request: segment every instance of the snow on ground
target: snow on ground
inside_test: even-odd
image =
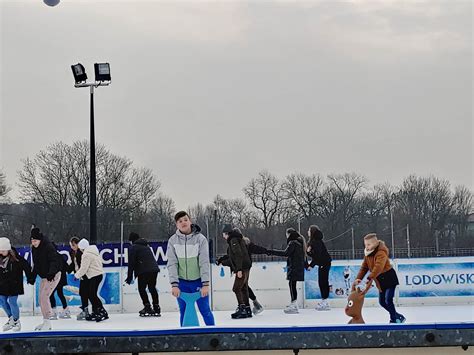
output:
[[[292,315],[284,314],[282,310],[266,310],[261,314],[250,319],[234,320],[229,317],[232,312],[226,311],[214,312],[217,327],[269,327],[292,326],[325,326],[346,324],[349,319],[341,308],[336,308],[329,311],[321,312],[310,309],[300,310],[300,314]],[[179,315],[176,311],[162,314],[159,318],[155,317],[143,318],[135,314],[111,314],[109,319],[101,323],[82,321],[77,321],[74,314],[73,319],[52,321],[53,330],[84,331],[112,331],[151,330],[174,329],[179,328]],[[474,322],[474,306],[420,306],[418,307],[398,307],[397,310],[407,318],[407,324]],[[366,324],[388,324],[388,313],[380,307],[368,307],[363,310],[363,314]],[[23,332],[33,331],[35,326],[42,322],[42,318],[38,316],[25,316],[21,318]],[[8,320],[3,316],[0,321],[4,323]]]

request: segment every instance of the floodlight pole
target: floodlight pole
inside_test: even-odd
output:
[[[93,83],[81,83],[75,84],[76,88],[86,87],[90,87],[90,243],[93,244],[97,243],[97,207],[96,184],[96,163],[95,140],[94,106],[94,88],[101,86],[106,86],[110,84],[110,82],[95,82]]]

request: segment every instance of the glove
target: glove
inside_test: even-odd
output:
[[[133,281],[133,279],[131,279],[127,278],[125,281],[126,284],[131,285]]]
[[[52,282],[54,280],[55,276],[54,274],[50,275],[52,274],[48,275],[47,275],[46,279],[48,280],[46,281]]]

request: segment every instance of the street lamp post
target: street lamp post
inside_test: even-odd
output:
[[[94,88],[101,86],[107,86],[111,83],[110,66],[108,63],[94,63],[95,73],[95,81],[87,83],[87,76],[83,65],[79,63],[71,66],[75,81],[75,88],[81,88],[86,87],[90,88],[90,243],[97,243],[97,206],[96,183],[96,163],[95,140],[94,107]]]

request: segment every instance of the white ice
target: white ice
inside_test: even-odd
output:
[[[341,308],[335,308],[329,311],[318,311],[310,309],[301,309],[299,314],[291,315],[284,314],[282,310],[266,310],[262,313],[250,319],[235,320],[231,319],[229,311],[222,311],[214,312],[217,327],[269,327],[292,326],[323,326],[347,324],[349,319]],[[100,323],[76,320],[74,314],[73,319],[52,321],[53,330],[60,331],[64,330],[71,331],[119,331],[175,329],[179,328],[179,314],[175,312],[163,313],[161,317],[142,318],[135,314],[110,314],[110,319]],[[470,305],[464,306],[434,306],[398,307],[397,311],[407,317],[407,324],[450,323],[474,322],[474,307]],[[366,324],[388,324],[388,312],[378,307],[367,307],[362,311]],[[22,316],[22,332],[33,331],[35,326],[42,322],[41,316]],[[1,317],[0,321],[6,322],[7,318]]]

